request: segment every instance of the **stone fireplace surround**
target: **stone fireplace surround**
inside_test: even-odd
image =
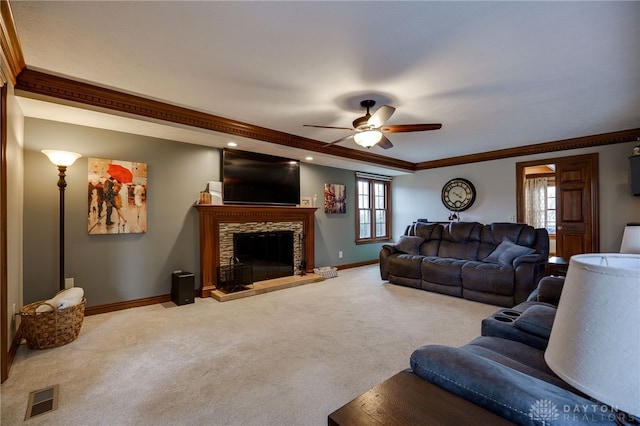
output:
[[[316,208],[312,207],[247,206],[241,205],[209,205],[195,204],[199,212],[200,250],[200,280],[199,297],[208,297],[216,287],[217,271],[218,266],[229,264],[229,260],[233,255],[233,234],[239,232],[264,232],[285,230],[294,232],[294,264],[296,268],[304,258],[306,265],[306,272],[311,272],[314,267],[314,230],[315,226],[314,215]]]

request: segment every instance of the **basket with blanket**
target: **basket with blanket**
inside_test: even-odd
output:
[[[23,306],[20,310],[22,333],[30,349],[46,349],[61,346],[69,343],[76,339],[80,331],[84,317],[84,312],[86,303],[83,288],[75,287],[57,293],[52,299],[36,302]]]

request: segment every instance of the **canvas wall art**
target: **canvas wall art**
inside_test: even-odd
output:
[[[88,158],[88,234],[114,234],[145,233],[147,229],[147,163],[95,158]]]
[[[324,188],[324,199],[325,213],[346,213],[346,186],[341,184],[329,184],[325,183]]]

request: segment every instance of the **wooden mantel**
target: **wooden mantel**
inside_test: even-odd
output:
[[[301,222],[304,236],[304,256],[307,272],[313,271],[314,265],[314,236],[315,226],[314,219],[315,207],[291,207],[240,205],[208,205],[196,204],[199,214],[200,248],[200,297],[209,297],[211,293],[216,287],[217,269],[220,264],[220,251],[219,240],[220,224],[226,223],[273,222]]]

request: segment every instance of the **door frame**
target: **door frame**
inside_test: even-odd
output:
[[[586,189],[591,200],[591,209],[583,213],[588,216],[591,225],[589,229],[591,234],[589,251],[596,253],[600,251],[599,225],[599,198],[598,153],[561,157],[545,158],[516,163],[516,213],[517,221],[521,223],[525,223],[525,198],[524,194],[525,168],[538,165],[564,163],[574,161],[582,162],[587,161],[589,165],[591,178],[589,187]],[[556,211],[558,211],[559,198],[557,193],[556,200]],[[556,166],[556,186],[558,183],[558,169]],[[560,252],[555,255],[562,257]]]

